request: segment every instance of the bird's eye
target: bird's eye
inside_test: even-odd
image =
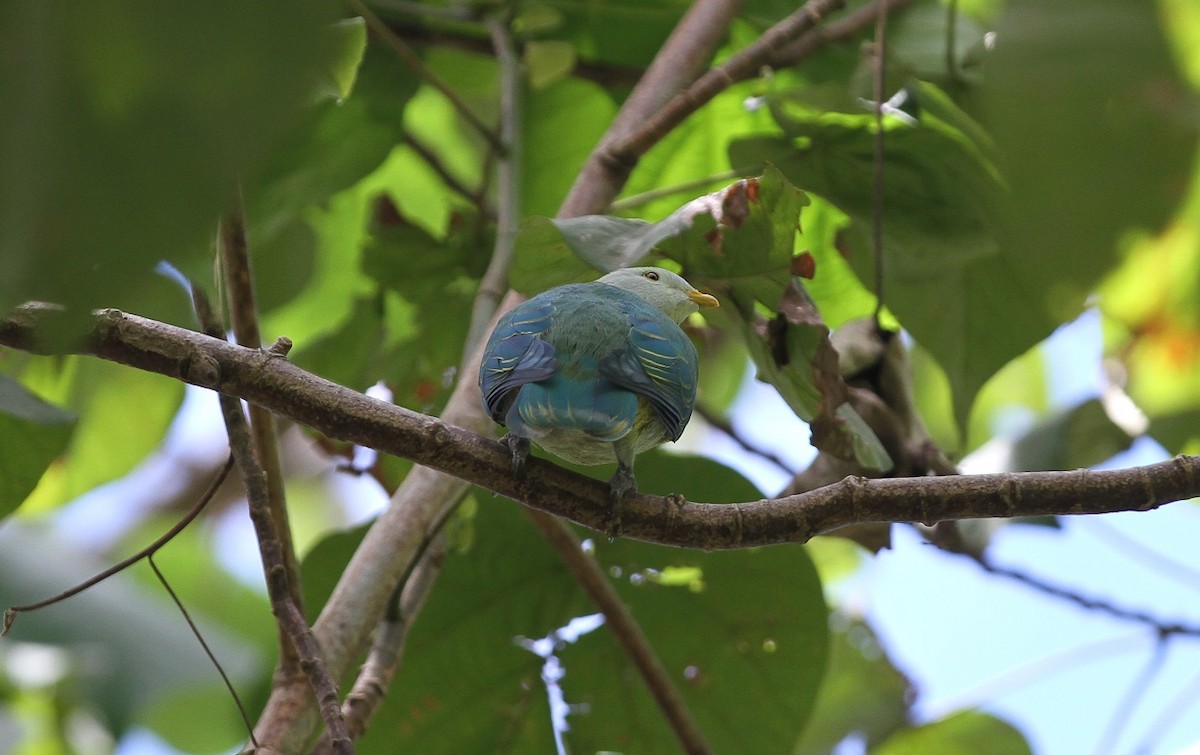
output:
[[[653,271],[648,271],[644,273],[644,277],[652,281],[658,281],[660,276],[657,272]]]

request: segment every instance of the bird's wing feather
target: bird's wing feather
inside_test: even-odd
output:
[[[487,343],[480,369],[479,382],[486,410],[495,421],[503,423],[516,391],[522,385],[547,379],[553,375],[557,367],[554,347],[542,338],[550,326],[554,308],[553,302],[534,298],[516,307],[501,318]]]
[[[694,346],[681,329],[662,314],[648,308],[629,312],[630,331],[625,345],[604,357],[599,364],[600,373],[615,383],[646,398],[663,424],[670,440],[678,440],[690,418],[695,402],[698,358]]]

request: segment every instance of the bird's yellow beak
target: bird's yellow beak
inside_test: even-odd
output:
[[[701,292],[697,290],[692,290],[687,293],[688,298],[702,308],[715,308],[720,306],[717,298],[709,294]]]

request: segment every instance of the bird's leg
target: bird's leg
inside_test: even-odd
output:
[[[508,433],[499,440],[509,448],[511,455],[514,474],[519,478],[523,475],[525,463],[530,453],[530,440],[516,435],[512,433]]]
[[[617,462],[617,469],[610,480],[609,521],[606,531],[611,541],[619,536],[621,527],[619,505],[622,498],[629,494],[637,491],[637,486],[633,468],[634,454],[632,441],[628,440],[628,436],[612,444]]]

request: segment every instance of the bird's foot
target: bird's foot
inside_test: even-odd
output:
[[[519,478],[523,476],[526,462],[530,452],[530,440],[510,433],[502,437],[499,441],[509,448],[511,455],[514,474]]]
[[[620,535],[621,528],[620,511],[620,502],[626,495],[636,492],[637,488],[636,481],[632,469],[620,464],[610,481],[609,513],[609,521],[606,527],[606,533],[611,541]]]

